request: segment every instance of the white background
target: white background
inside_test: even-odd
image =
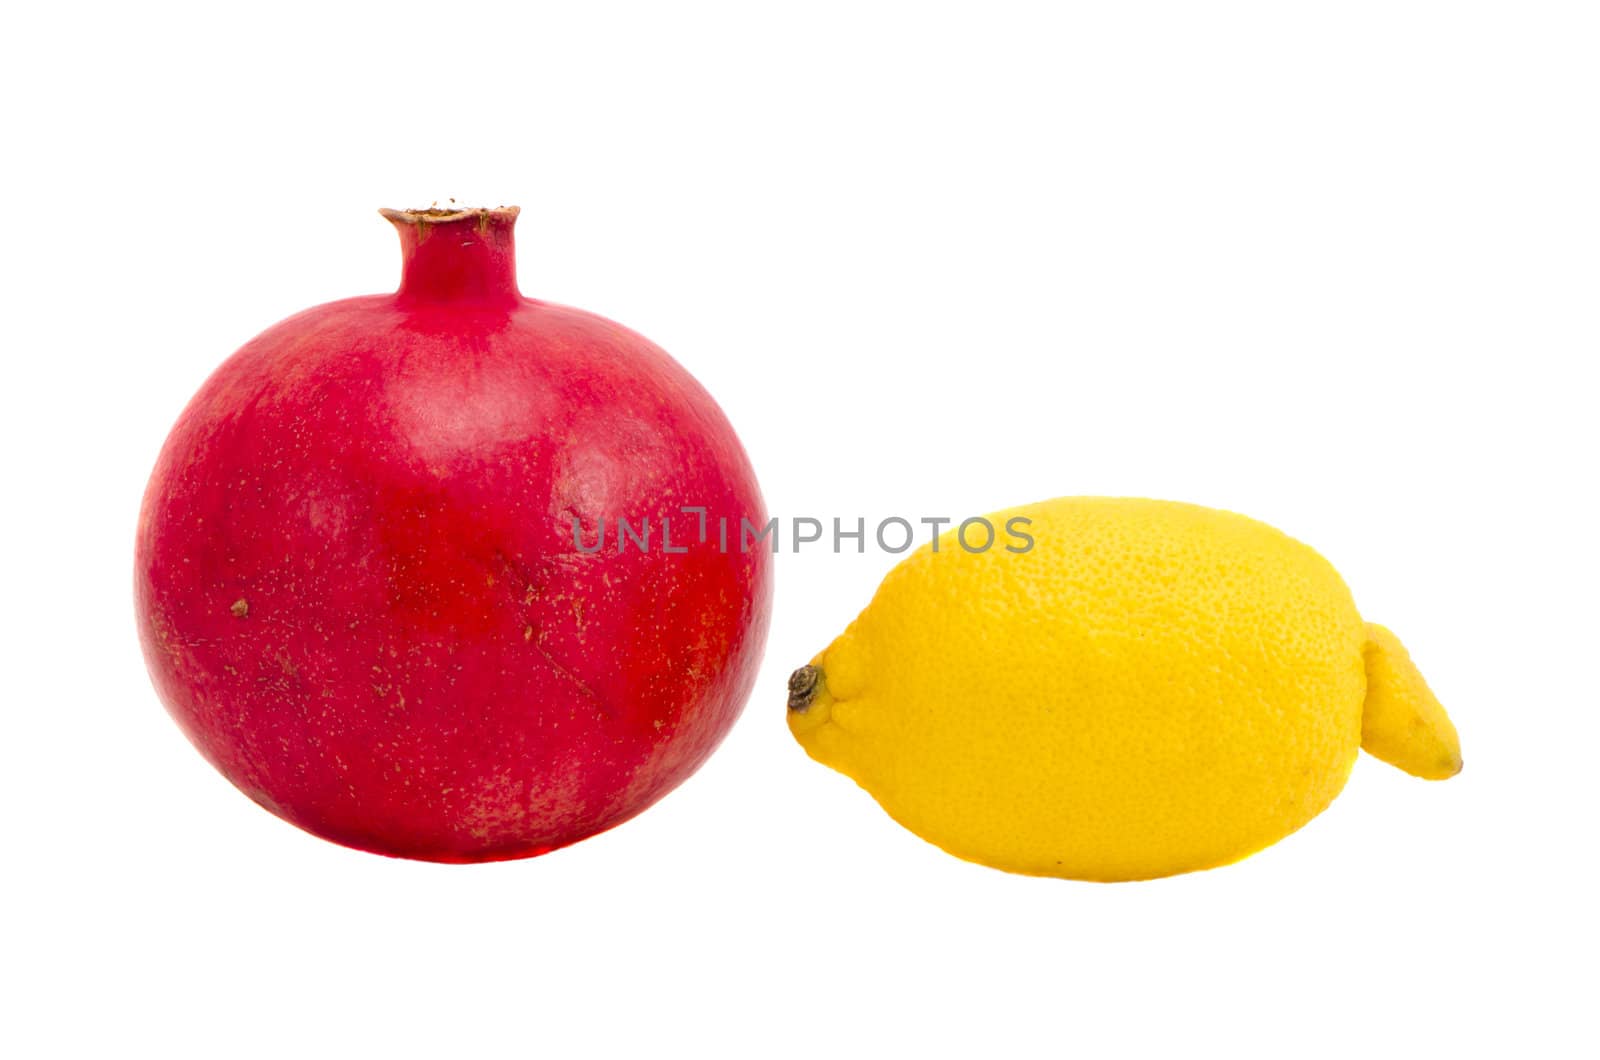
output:
[[[1600,35],[1591,3],[767,5],[41,4],[7,14],[4,69],[4,643],[2,1051],[11,1056],[1154,1055],[1593,1055],[1596,689],[1595,357],[1600,348]],[[390,861],[318,842],[259,810],[211,771],[162,712],[142,669],[130,603],[132,532],[143,482],[173,417],[215,364],[262,327],[311,303],[394,287],[397,240],[375,209],[443,199],[518,204],[523,290],[618,318],[666,346],[715,393],[745,440],[776,515],[966,515],[1071,492],[1154,495],[1243,510],[1309,541],[1340,567],[1366,615],[1398,630],[1460,727],[1467,768],[1455,781],[1428,785],[1365,757],[1334,807],[1286,842],[1222,871],[1113,887],[1013,877],[951,859],[899,828],[847,780],[807,760],[784,728],[783,680],[862,608],[892,556],[783,555],[768,659],[748,711],[713,761],[660,805],[618,830],[539,860],[463,868]]]

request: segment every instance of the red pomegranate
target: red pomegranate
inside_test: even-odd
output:
[[[366,851],[438,861],[478,861],[533,856],[593,835],[638,813],[690,775],[723,738],[744,705],[763,650],[771,595],[770,555],[739,528],[765,525],[762,499],[746,454],[717,404],[686,370],[639,334],[587,312],[522,297],[514,280],[513,209],[384,211],[400,232],[404,268],[398,293],[332,302],[290,317],[249,342],[215,371],[184,411],[162,449],[145,494],[136,540],[136,609],[145,655],[159,696],[192,742],[232,783],[261,805],[313,834]]]

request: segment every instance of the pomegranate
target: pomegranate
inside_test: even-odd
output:
[[[404,265],[398,293],[332,302],[292,316],[245,344],[203,384],[168,437],[145,492],[136,539],[136,612],[144,653],[159,697],[198,750],[249,798],[303,829],[353,848],[416,859],[467,862],[534,856],[595,834],[639,813],[686,778],[714,750],[742,709],[763,651],[771,594],[769,542],[739,529],[766,525],[761,495],[740,441],[706,390],[662,350],[629,329],[587,312],[522,297],[514,277],[514,209],[383,211],[399,230]]]

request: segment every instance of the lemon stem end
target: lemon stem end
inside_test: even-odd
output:
[[[823,672],[818,666],[806,665],[794,671],[788,679],[788,710],[795,712],[803,712],[809,708],[823,686]]]

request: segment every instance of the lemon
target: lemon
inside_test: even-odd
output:
[[[869,606],[829,647],[790,678],[789,725],[807,754],[857,781],[903,826],[958,857],[1014,872],[1103,881],[1152,878],[1228,864],[1283,838],[1326,808],[1345,784],[1359,748],[1424,779],[1452,777],[1462,766],[1456,731],[1394,634],[1364,622],[1337,571],[1315,551],[1270,526],[1240,515],[1188,504],[1141,499],[1062,498],[995,513],[988,522],[1022,530],[1034,544],[1002,536],[991,548],[970,552],[951,531],[910,555],[886,577]]]

